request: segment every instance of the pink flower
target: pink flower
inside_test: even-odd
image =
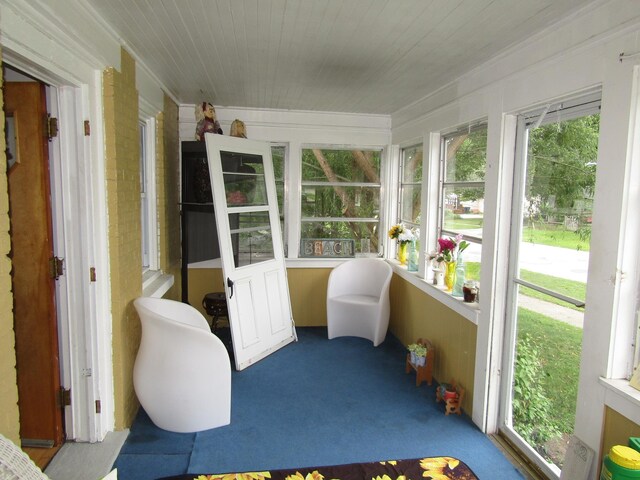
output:
[[[448,238],[439,238],[438,241],[440,252],[445,251],[447,250],[452,251],[456,248],[456,244],[452,239]]]

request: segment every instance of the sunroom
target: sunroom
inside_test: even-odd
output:
[[[297,326],[326,326],[326,284],[331,269],[352,257],[376,257],[393,265],[390,332],[405,345],[426,337],[449,355],[433,369],[436,380],[455,379],[467,388],[463,408],[482,432],[499,435],[526,454],[548,478],[559,478],[565,452],[549,454],[575,437],[593,452],[592,475],[609,448],[640,434],[640,394],[629,382],[640,358],[637,349],[640,223],[634,205],[639,204],[638,89],[640,7],[632,1],[544,2],[544,6],[456,2],[384,2],[304,3],[215,2],[215,8],[181,9],[176,2],[68,2],[1,0],[0,37],[4,82],[40,81],[59,118],[60,132],[50,143],[52,211],[55,255],[68,261],[55,289],[60,356],[60,385],[73,389],[74,404],[65,408],[63,431],[68,439],[92,442],[130,426],[138,407],[130,377],[141,332],[131,301],[140,295],[156,295],[200,305],[206,292],[225,290],[219,259],[202,258],[182,266],[180,211],[182,142],[194,141],[197,104],[211,101],[225,135],[236,118],[245,123],[248,139],[269,143],[275,170],[292,314]],[[476,282],[478,297],[472,302],[438,284],[438,240],[450,238],[464,246],[464,279]],[[2,263],[2,336],[11,339],[0,357],[1,371],[16,379],[11,262]],[[21,424],[16,380],[0,392],[0,432],[18,443]],[[387,234],[398,223],[414,234],[417,259],[411,268],[398,261],[398,242]],[[320,240],[347,240],[353,255],[321,256],[304,245]],[[520,394],[538,398],[540,417],[522,419]],[[5,254],[11,249],[10,215],[2,213],[1,236]],[[515,364],[529,362],[536,377],[523,380]],[[194,47],[188,57],[177,50],[180,40]],[[12,131],[14,116],[7,111],[6,131]]]

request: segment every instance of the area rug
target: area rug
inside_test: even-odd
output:
[[[425,458],[402,460],[393,460],[364,463],[277,470],[255,472],[187,474],[162,478],[157,480],[303,480],[320,480],[325,479],[348,480],[394,480],[403,479],[462,480],[479,480],[466,464],[453,457],[429,457]]]

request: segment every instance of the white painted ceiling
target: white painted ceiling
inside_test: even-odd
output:
[[[546,28],[590,3],[584,0],[86,0],[125,43],[128,49],[154,73],[175,99],[184,104],[193,104],[206,100],[220,106],[391,114],[434,91],[509,47]]]

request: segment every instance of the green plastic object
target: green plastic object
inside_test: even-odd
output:
[[[639,452],[640,452],[640,437],[630,437],[629,440],[629,447],[630,447]]]
[[[600,476],[600,480],[633,480],[640,479],[640,452],[626,446],[617,445],[612,447],[608,455],[604,459]]]

